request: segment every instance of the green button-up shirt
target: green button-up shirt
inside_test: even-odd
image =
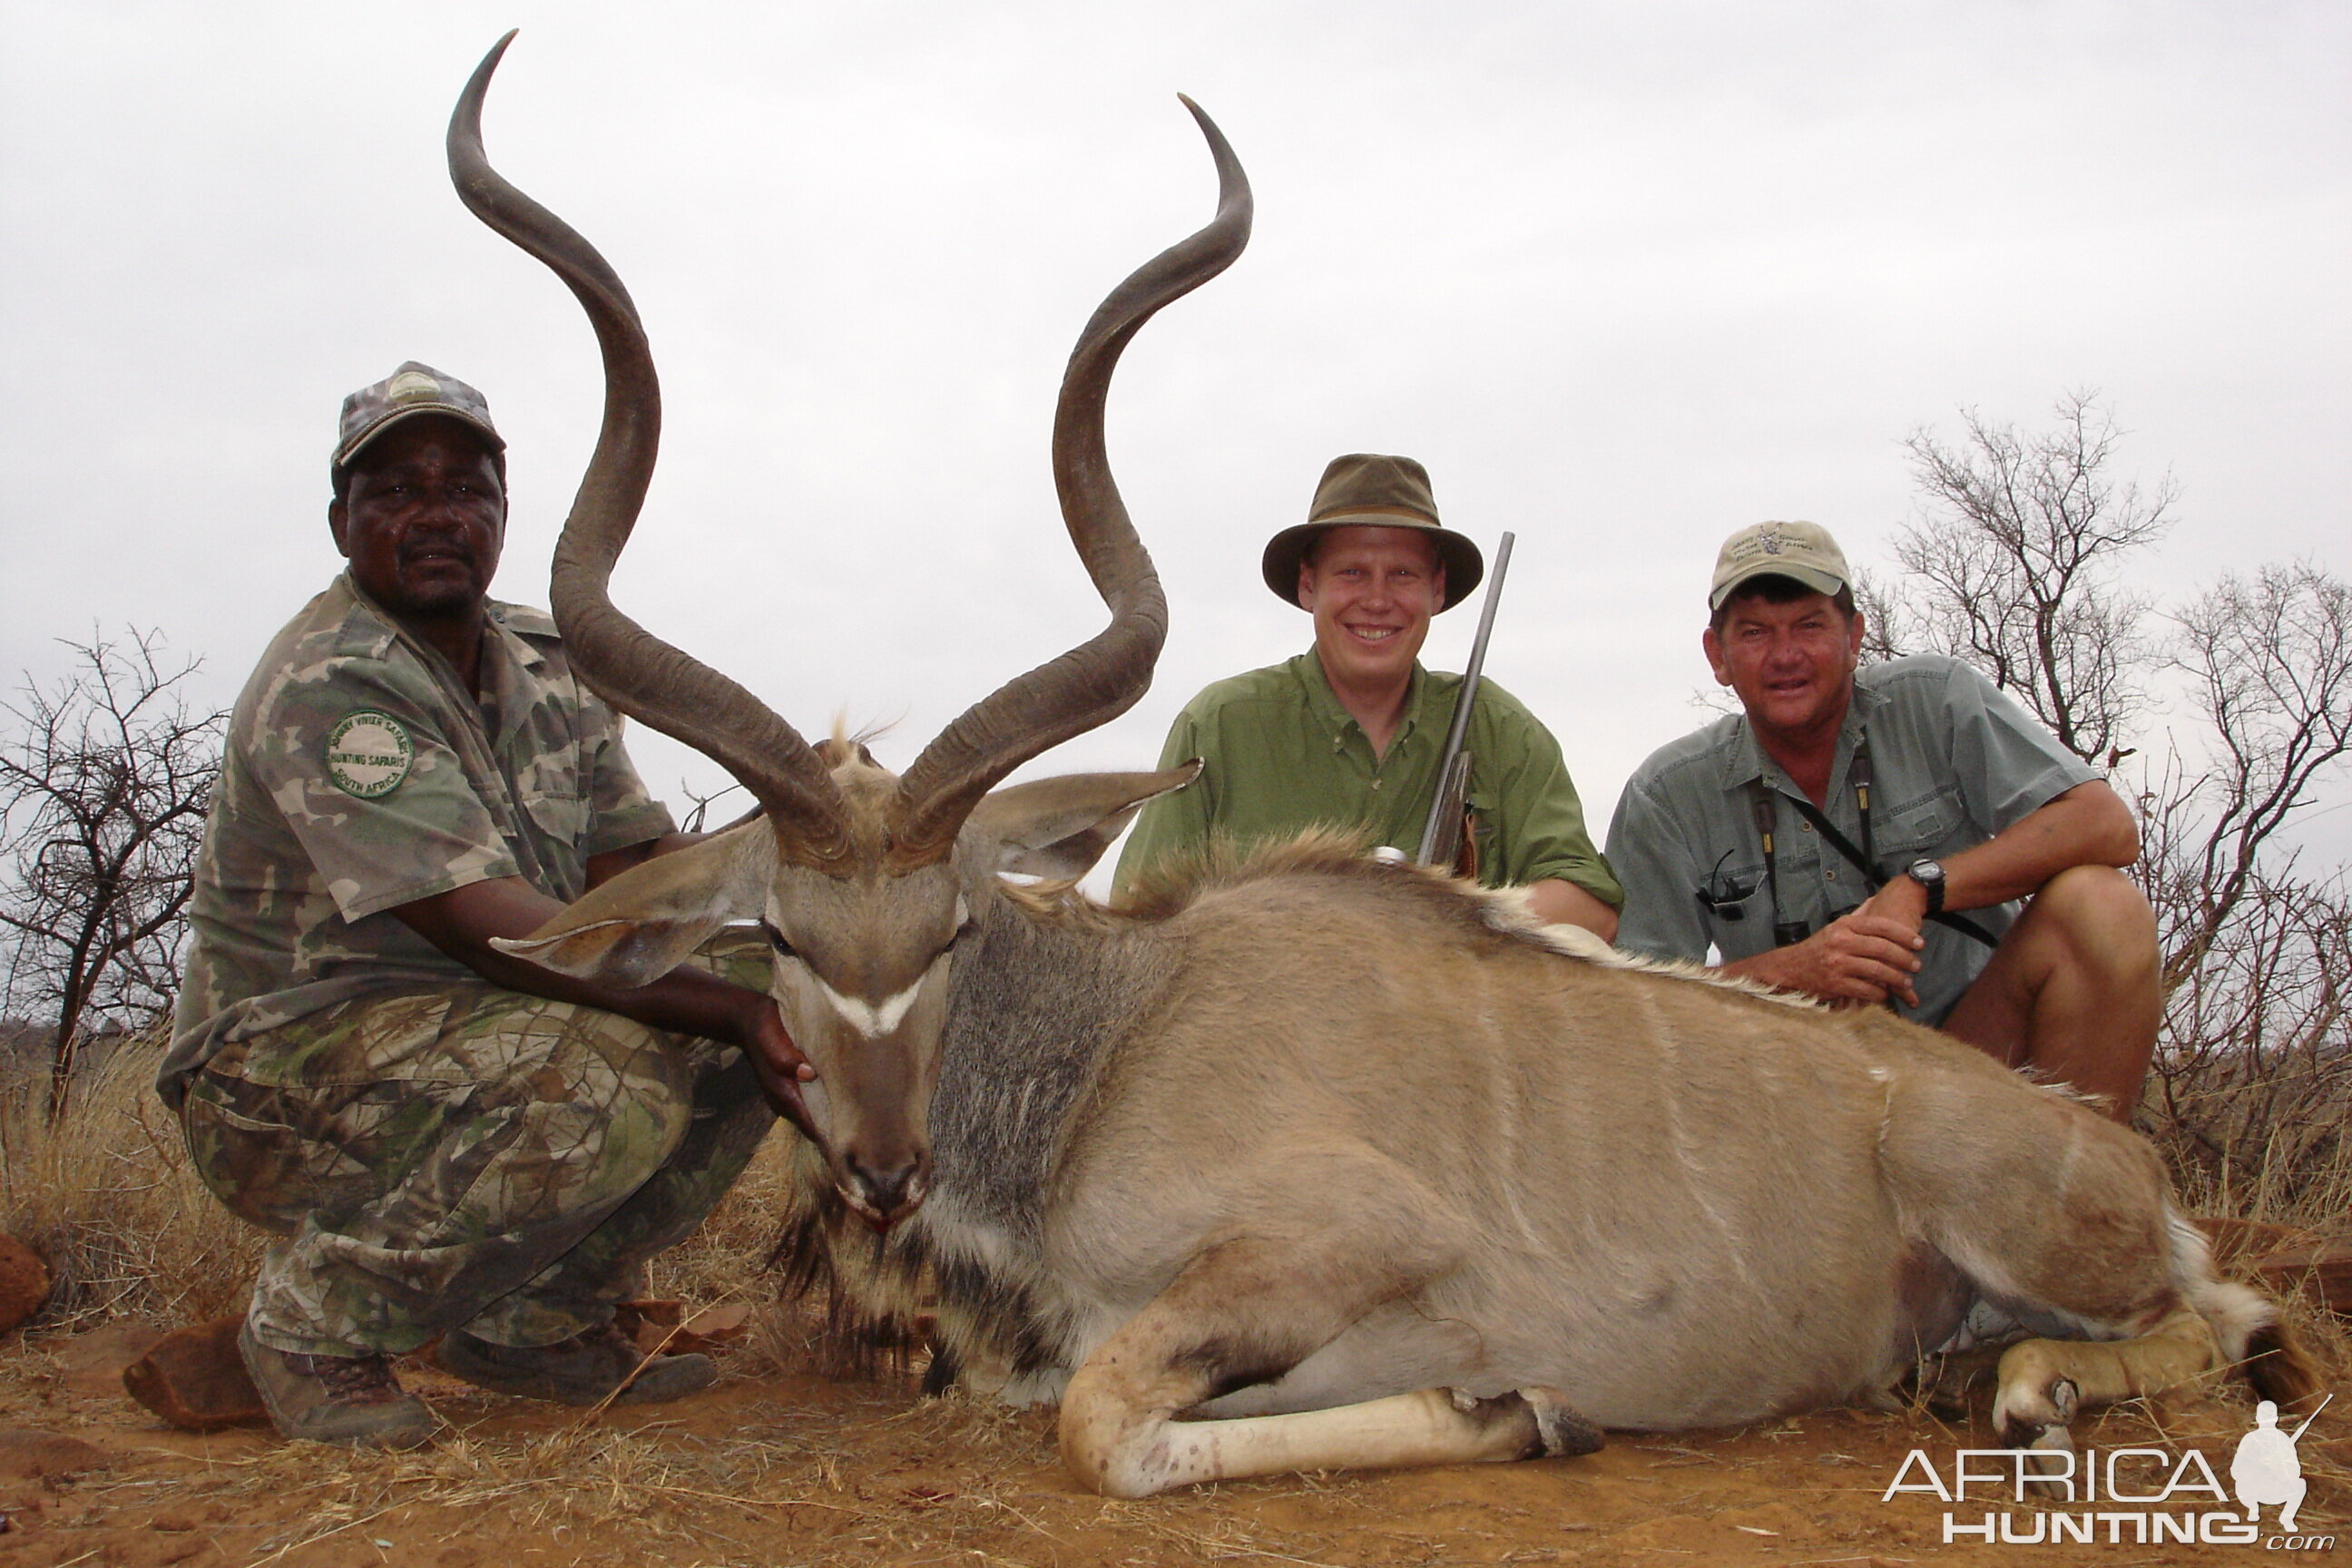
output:
[[[1654,752],[1624,786],[1607,846],[1628,889],[1617,945],[1652,956],[1702,963],[1711,942],[1727,963],[1771,950],[1775,921],[1802,921],[1814,931],[1870,896],[1862,874],[1786,804],[1802,794],[1759,748],[1745,715],[1732,715]],[[1921,655],[1860,669],[1834,757],[1823,815],[1857,847],[1864,842],[1850,764],[1865,732],[1871,755],[1871,845],[1882,875],[1891,875],[1923,857],[1941,859],[1984,841],[2070,788],[2100,776],[1974,668],[1948,658]],[[1930,922],[1915,985],[1922,1005],[1908,1017],[1941,1023],[1987,963],[1990,950],[1948,928]],[[1773,797],[1779,900],[1776,910],[1751,801],[1759,779]],[[1998,937],[2022,907],[2012,903],[1969,911],[1969,918]]]
[[[1404,713],[1384,755],[1376,756],[1362,728],[1341,706],[1312,650],[1282,663],[1212,684],[1190,702],[1172,725],[1160,762],[1164,769],[1198,756],[1206,765],[1193,785],[1146,805],[1119,862],[1116,886],[1123,892],[1143,873],[1205,844],[1213,833],[1246,843],[1289,837],[1316,825],[1370,831],[1375,843],[1416,850],[1433,799],[1438,764],[1462,677],[1414,667]],[[1490,680],[1481,681],[1465,743],[1473,759],[1466,799],[1475,816],[1481,880],[1491,886],[1517,886],[1550,879],[1569,880],[1613,908],[1623,900],[1619,883],[1588,836],[1580,802],[1555,738],[1520,702]]]

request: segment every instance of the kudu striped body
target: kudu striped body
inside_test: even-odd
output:
[[[2144,1142],[1969,1050],[1876,1013],[1839,1014],[1618,959],[1565,929],[1537,930],[1510,900],[1309,843],[1217,871],[1131,915],[1007,885],[1002,874],[1081,875],[1143,801],[1191,773],[1088,775],[992,791],[1020,763],[1123,711],[1146,689],[1166,623],[1159,584],[1109,477],[1101,419],[1112,364],[1141,322],[1238,256],[1251,215],[1243,172],[1204,116],[1222,190],[1215,221],[1133,275],[1095,314],[1070,361],[1054,431],[1054,469],[1070,536],[1112,616],[1103,634],[976,704],[896,777],[852,745],[817,748],[736,684],[649,636],[612,605],[604,585],[649,482],[659,416],[654,370],[633,305],[593,248],[488,169],[478,125],[496,50],[470,83],[450,127],[452,176],[475,212],[563,276],[590,312],[607,365],[605,427],[558,551],[551,600],[576,667],[612,704],[721,761],[761,803],[760,818],[613,880],[514,950],[562,971],[625,984],[662,973],[724,921],[759,920],[777,947],[776,1005],[820,1075],[805,1097],[835,1209],[882,1231],[883,1272],[935,1281],[953,1360],[1008,1397],[1060,1397],[1064,1454],[1087,1482],[1118,1496],[1283,1469],[1511,1458],[1591,1449],[1606,1426],[1652,1429],[1736,1422],[1824,1403],[1876,1398],[1981,1308],[2099,1345],[2029,1342],[2006,1358],[1996,1415],[2008,1440],[2061,1443],[2074,1405],[2155,1388],[2244,1356],[2290,1404],[2301,1368],[2259,1296],[2217,1281]]]

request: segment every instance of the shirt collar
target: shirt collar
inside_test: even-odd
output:
[[[1286,667],[1299,684],[1307,710],[1335,751],[1343,746],[1350,735],[1362,735],[1361,725],[1342,705],[1332,689],[1316,651],[1312,647],[1288,661]],[[1416,659],[1412,668],[1406,700],[1397,732],[1391,744],[1391,752],[1420,727],[1423,706],[1431,689],[1425,669]]]
[[[543,649],[530,638],[520,635],[509,623],[509,605],[492,600],[487,607],[492,642],[503,647],[507,658],[524,668],[538,669],[546,666],[546,657]]]
[[[495,600],[486,605],[484,663],[478,676],[483,698],[504,709],[514,704],[499,700],[522,689],[513,672],[519,668],[540,670],[547,664],[544,651],[506,624],[508,605]],[[456,672],[437,651],[404,631],[395,618],[361,588],[347,571],[339,574],[333,586],[356,607],[355,625],[368,627],[371,656],[381,658],[395,645],[405,647],[448,688],[453,697],[465,695]]]

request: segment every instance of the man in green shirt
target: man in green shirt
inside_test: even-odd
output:
[[[1318,486],[1307,522],[1278,532],[1265,550],[1263,574],[1271,591],[1313,614],[1316,643],[1307,654],[1208,686],[1178,716],[1162,752],[1163,768],[1200,757],[1205,767],[1193,785],[1147,805],[1118,864],[1118,892],[1220,834],[1244,843],[1289,837],[1318,825],[1368,830],[1381,846],[1417,847],[1437,786],[1438,763],[1462,678],[1425,670],[1417,660],[1433,616],[1469,595],[1484,574],[1476,545],[1440,525],[1426,470],[1412,458],[1358,453],[1333,459]],[[1612,937],[1622,891],[1589,835],[1556,739],[1523,705],[1491,681],[1481,681],[1465,745],[1474,758],[1467,793],[1480,881],[1525,888],[1538,916]]]

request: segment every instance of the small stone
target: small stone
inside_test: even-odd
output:
[[[0,1333],[16,1328],[35,1314],[47,1297],[53,1282],[49,1268],[38,1254],[13,1237],[0,1233]]]
[[[614,1324],[635,1343],[641,1353],[652,1354],[681,1323],[684,1304],[675,1300],[642,1300],[619,1303],[615,1310]]]
[[[123,1387],[136,1402],[172,1426],[199,1431],[267,1421],[268,1415],[236,1343],[242,1316],[233,1315],[172,1331],[121,1373]]]
[[[684,1323],[677,1340],[669,1347],[672,1352],[698,1352],[708,1353],[741,1341],[748,1334],[751,1314],[750,1305],[743,1303],[721,1303],[697,1313]]]
[[[650,1300],[621,1303],[616,1308],[614,1322],[645,1354],[710,1353],[741,1341],[748,1332],[751,1310],[747,1304],[724,1302],[688,1315],[683,1302],[671,1300]]]

